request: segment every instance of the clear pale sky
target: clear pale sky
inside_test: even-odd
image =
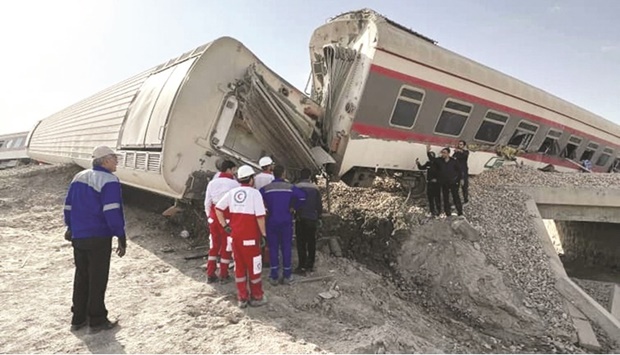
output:
[[[308,44],[312,31],[330,17],[346,11],[369,7],[406,26],[437,40],[441,46],[532,84],[620,124],[620,0],[382,0],[372,1],[336,0],[293,1],[259,0],[252,1],[174,0],[17,0],[0,2],[0,70],[0,134],[30,130],[35,122],[107,87],[202,44],[224,35],[239,39],[270,67],[302,90],[310,73]]]

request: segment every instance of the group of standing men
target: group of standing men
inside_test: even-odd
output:
[[[207,186],[205,197],[205,210],[209,224],[211,238],[207,267],[207,282],[229,282],[228,267],[234,255],[235,262],[235,281],[237,286],[239,307],[244,308],[248,305],[259,306],[267,303],[263,293],[261,276],[263,260],[262,249],[268,245],[270,270],[269,282],[273,285],[290,284],[292,280],[292,253],[293,225],[296,224],[297,245],[299,260],[298,273],[314,269],[316,237],[316,232],[322,212],[321,196],[317,186],[311,182],[311,172],[308,168],[301,171],[301,180],[296,186],[284,179],[285,167],[275,164],[271,158],[264,157],[259,160],[262,172],[255,174],[253,168],[247,165],[240,166],[236,173],[236,181],[234,175],[237,166],[230,160],[223,161],[219,167],[219,172]],[[219,256],[220,262],[220,274],[216,276],[217,260]],[[280,277],[280,252],[282,256],[282,277]]]
[[[427,170],[427,194],[430,212],[432,216],[439,217],[442,211],[442,202],[443,204],[443,212],[446,216],[450,216],[452,212],[452,207],[450,201],[451,196],[458,215],[463,216],[463,205],[469,203],[468,184],[468,162],[469,152],[466,141],[460,140],[452,156],[450,156],[451,151],[449,147],[443,148],[440,153],[440,157],[436,157],[435,153],[431,151],[430,145],[427,146],[427,153],[428,161],[422,165],[416,157],[416,163],[418,170]],[[459,192],[459,187],[461,187],[463,196],[463,203],[461,200]]]

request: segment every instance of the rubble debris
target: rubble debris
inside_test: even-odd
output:
[[[112,301],[114,309],[129,314],[117,338],[126,351],[153,351],[151,338],[164,339],[157,351],[178,352],[249,352],[247,344],[261,344],[265,351],[296,352],[432,353],[437,352],[476,353],[486,352],[505,353],[579,353],[585,350],[572,345],[575,332],[549,270],[548,260],[537,240],[523,204],[527,197],[512,187],[528,184],[575,186],[580,184],[620,186],[620,177],[596,174],[543,173],[533,169],[506,167],[470,179],[470,203],[464,210],[468,223],[479,233],[478,240],[470,241],[452,228],[450,219],[430,220],[422,227],[425,216],[424,201],[414,199],[405,203],[407,192],[391,179],[377,179],[374,189],[356,189],[333,183],[333,214],[324,218],[323,236],[337,236],[344,258],[332,258],[330,250],[318,253],[316,277],[299,277],[292,288],[266,288],[270,302],[269,307],[238,312],[231,291],[235,285],[205,286],[203,272],[195,268],[203,261],[188,262],[182,258],[186,239],[176,238],[179,231],[186,228],[178,219],[162,220],[160,212],[150,213],[141,198],[127,204],[127,213],[132,256],[113,263]],[[2,199],[13,207],[9,210],[3,203],[3,232],[27,235],[36,244],[7,243],[17,253],[34,247],[33,252],[45,253],[50,247],[49,234],[61,233],[61,218],[49,225],[40,222],[58,215],[73,170],[55,172],[56,186],[32,172],[33,180],[0,179],[0,189],[3,193],[28,186],[30,194],[7,193]],[[12,268],[11,249],[3,254],[3,287],[11,289],[6,303],[24,302],[26,311],[45,294],[40,287],[66,294],[68,285],[56,281],[65,277],[70,264],[70,248],[60,249],[62,257],[44,265],[48,279],[21,277],[18,283],[12,281],[14,273],[40,272],[41,264],[30,261],[21,271],[19,261]],[[34,349],[30,334],[17,329],[41,330],[42,325],[28,321],[30,314],[9,306],[0,317],[8,315],[16,321],[0,325],[0,334],[15,334],[15,341],[0,347],[7,352],[22,352],[26,349]],[[88,351],[82,343],[67,343],[66,338],[56,336],[61,330],[49,328],[40,338],[51,352]],[[58,295],[63,307],[51,308],[46,324],[65,315],[70,301]],[[205,339],[200,336],[206,330],[218,329],[218,338]],[[337,291],[339,295],[324,302],[319,293]],[[159,254],[161,246],[174,245],[175,253]],[[603,351],[613,350],[612,345],[599,337]],[[141,307],[163,310],[159,312],[142,312]],[[446,259],[433,261],[425,253]],[[410,254],[410,262],[400,255],[405,251]],[[304,348],[294,337],[308,343]],[[29,288],[16,287],[30,281]],[[116,349],[95,348],[102,352]],[[191,238],[195,250],[197,237]],[[412,265],[420,265],[420,269],[411,270]],[[134,234],[149,238],[131,238]]]

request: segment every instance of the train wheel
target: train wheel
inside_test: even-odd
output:
[[[423,197],[426,191],[426,182],[425,175],[420,173],[408,173],[398,179],[403,187],[408,191],[408,195],[407,202],[411,198],[418,198]]]

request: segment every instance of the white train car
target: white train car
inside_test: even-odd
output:
[[[419,180],[414,164],[416,156],[424,162],[427,143],[437,150],[445,146],[455,146],[458,140],[465,140],[472,150],[469,163],[471,175],[502,163],[497,151],[518,151],[517,161],[540,168],[552,165],[557,171],[579,170],[579,162],[585,159],[592,161],[595,172],[615,171],[620,165],[620,127],[615,124],[548,93],[438,46],[435,41],[401,26],[373,11],[366,9],[341,14],[315,30],[310,40],[310,53],[312,68],[311,97],[324,107],[325,112],[321,122],[323,139],[327,144],[326,148],[335,160],[330,173],[352,186],[369,186],[377,171],[396,172]]]
[[[0,135],[0,170],[18,165],[21,163],[27,163],[29,160],[26,149],[26,141],[28,132],[20,132],[16,133]]]
[[[116,149],[120,159],[117,174],[123,183],[177,199],[200,199],[210,178],[216,170],[216,161],[222,157],[229,157],[256,166],[259,158],[267,153],[293,170],[305,167],[320,168],[314,157],[320,149],[311,150],[318,135],[315,119],[303,112],[316,112],[319,106],[262,64],[260,60],[241,43],[233,38],[223,37],[181,55],[111,87],[71,106],[39,122],[32,131],[28,141],[28,155],[34,159],[51,163],[74,163],[86,168],[91,166],[91,152],[96,145],[107,145]]]

